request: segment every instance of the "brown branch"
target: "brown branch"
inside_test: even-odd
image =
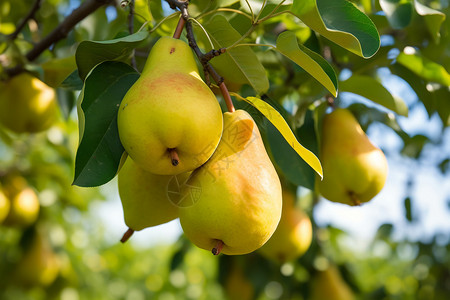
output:
[[[178,39],[181,37],[181,34],[185,25],[186,20],[181,16],[178,22],[177,26],[173,35],[173,38]]]
[[[134,33],[134,12],[135,14],[134,7],[134,0],[130,0],[129,5],[128,25],[129,35],[130,33],[130,35]],[[133,54],[131,58],[131,64],[134,69],[137,70],[136,57],[135,59],[134,51]]]
[[[49,34],[34,46],[25,56],[28,61],[32,61],[36,59],[43,52],[51,46],[62,39],[64,39],[73,28],[77,24],[86,17],[102,6],[108,4],[112,0],[86,0],[68,16]],[[21,73],[24,69],[22,65],[20,65],[13,68],[5,70],[9,76],[13,76]]]
[[[19,34],[25,26],[30,19],[34,18],[35,13],[38,11],[41,5],[41,1],[43,0],[35,0],[35,2],[29,12],[17,27],[15,31],[7,37],[11,40],[12,40],[16,39]]]

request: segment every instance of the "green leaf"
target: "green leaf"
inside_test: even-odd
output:
[[[314,153],[307,149],[298,142],[293,132],[280,113],[271,106],[266,102],[258,98],[254,97],[248,97],[244,98],[239,95],[235,93],[230,93],[239,99],[243,100],[247,102],[256,108],[274,125],[284,138],[300,157],[323,179],[323,172],[321,164],[319,160]]]
[[[276,50],[294,62],[301,67],[323,85],[331,93],[336,97],[337,95],[337,77],[332,67],[323,57],[304,46],[298,43],[295,32],[285,31],[278,36],[276,43]]]
[[[401,29],[409,25],[411,21],[412,17],[413,8],[412,4],[410,0],[379,0],[379,3],[382,9],[385,13],[389,23],[393,29]]]
[[[59,87],[71,90],[81,90],[83,86],[83,82],[80,78],[78,72],[78,70],[75,70],[61,83]]]
[[[340,92],[350,92],[364,97],[393,111],[400,115],[404,116],[408,116],[408,108],[406,104],[401,98],[395,97],[379,82],[373,78],[368,76],[357,75],[353,75],[348,79],[344,81],[340,82]]]
[[[440,29],[441,25],[446,18],[445,14],[439,11],[430,8],[422,4],[415,0],[414,2],[416,11],[425,21],[426,26],[436,44],[439,43],[440,37]]]
[[[275,163],[278,165],[287,179],[294,184],[303,186],[311,190],[314,190],[315,178],[315,173],[309,166],[296,152],[273,125],[269,124],[267,127],[267,132],[268,140]],[[312,111],[308,110],[306,115],[304,125],[297,130],[299,137],[306,146],[310,149],[315,148],[317,151],[317,142],[314,127],[314,121],[312,117]]]
[[[256,55],[249,46],[241,46],[231,49],[223,54],[212,59],[211,63],[219,74],[224,77],[226,83],[230,82],[240,84],[249,84],[255,90],[257,94],[262,94],[268,90],[269,84],[265,69],[258,59]],[[204,26],[210,37],[215,49],[223,48],[230,46],[240,38],[241,36],[229,23],[224,16],[217,15],[206,24]],[[202,39],[207,52],[212,49],[210,44],[203,32],[199,30],[198,34]]]
[[[73,184],[85,187],[89,187],[101,185],[112,179],[116,174],[119,168],[120,162],[124,149],[120,141],[117,126],[117,112],[121,101],[128,90],[134,83],[139,78],[139,74],[131,67],[124,63],[107,61],[96,66],[89,74],[86,79],[81,97],[81,103],[79,104],[80,124],[80,143],[77,151],[75,165],[75,175]]]
[[[84,80],[86,76],[93,67],[102,62],[108,60],[125,61],[130,58],[133,50],[143,41],[148,37],[148,32],[144,30],[122,38],[104,41],[84,41],[80,43],[76,51],[76,59],[79,75],[82,80]]]
[[[404,66],[416,74],[420,77],[430,82],[433,82],[441,84],[445,86],[450,86],[450,74],[446,71],[444,67],[439,64],[434,62],[427,58],[423,56],[412,48],[410,47],[406,47],[403,52],[399,54],[396,60],[400,64]]]
[[[345,0],[294,0],[291,11],[297,16],[309,27],[323,36],[344,48],[356,54],[365,58],[372,57],[378,50],[380,46],[380,40],[378,32],[372,21],[362,12],[351,3]]]

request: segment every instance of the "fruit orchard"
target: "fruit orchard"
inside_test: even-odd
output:
[[[0,299],[238,299],[299,299],[322,300],[383,299],[448,299],[450,288],[450,38],[450,1],[444,0],[0,0]],[[159,232],[159,237],[174,235],[174,242],[152,241],[150,246],[135,241],[149,232]],[[112,213],[120,208],[120,219]],[[176,228],[176,235],[164,230]]]

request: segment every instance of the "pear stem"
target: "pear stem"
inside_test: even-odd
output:
[[[129,228],[128,229],[124,234],[120,241],[123,243],[124,243],[133,235],[134,231],[133,229]]]
[[[171,162],[173,166],[177,166],[178,165],[180,160],[179,159],[178,153],[177,152],[175,148],[171,149],[169,149],[170,159],[171,157]]]
[[[362,204],[360,200],[357,197],[354,192],[349,192],[349,195],[352,201],[352,206],[360,206]]]
[[[223,96],[229,112],[234,112],[235,110],[234,105],[233,105],[231,97],[227,88],[224,82],[223,82],[219,84],[219,87]]]
[[[212,254],[215,255],[219,255],[221,252],[224,245],[223,241],[219,240],[218,241],[216,245],[212,250]]]
[[[181,37],[181,34],[185,25],[186,21],[181,15],[179,20],[173,36],[173,38],[178,39]]]

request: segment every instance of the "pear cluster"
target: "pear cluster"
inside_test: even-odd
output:
[[[214,95],[201,78],[190,47],[183,41],[164,36],[153,46],[140,77],[126,94],[119,107],[118,118],[119,136],[128,156],[118,175],[118,186],[126,223],[129,228],[122,241],[127,239],[132,232],[179,218],[185,235],[197,246],[217,254],[222,253],[231,255],[251,253],[264,245],[273,234],[281,218],[282,206],[282,194],[280,181],[264,147],[257,125],[248,113],[242,110],[223,113]]]

